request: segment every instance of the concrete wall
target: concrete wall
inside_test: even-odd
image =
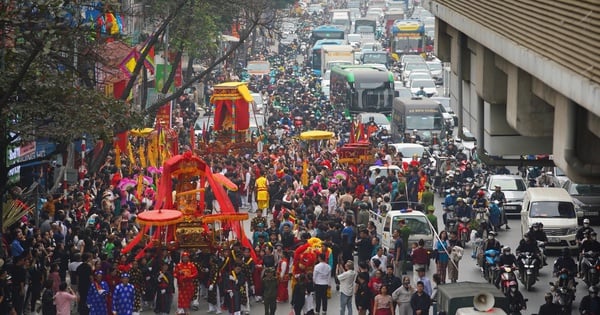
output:
[[[584,90],[591,86],[596,86],[594,82],[581,83],[583,79],[571,71],[516,44],[509,39],[487,28],[484,21],[474,21],[443,5],[447,0],[430,1],[431,11],[437,17],[436,36],[437,55],[444,61],[451,62],[450,98],[460,116],[459,121],[477,137],[482,153],[497,156],[537,154],[552,154],[556,164],[576,181],[600,183],[600,117],[595,113],[600,103],[600,97],[593,101],[585,100],[585,105],[577,104],[572,97],[579,100],[584,96],[596,95],[596,89]],[[556,79],[562,80],[564,86],[557,90]],[[572,87],[576,93],[563,93]]]

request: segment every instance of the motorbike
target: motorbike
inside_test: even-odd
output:
[[[458,223],[457,232],[458,238],[461,245],[461,247],[465,248],[467,242],[469,241],[470,237],[470,230],[469,228],[470,218],[466,217],[461,217],[463,218],[460,218]]]
[[[587,286],[594,286],[599,283],[600,273],[600,258],[599,253],[590,251],[583,253],[583,258],[581,262],[581,269],[583,273],[583,279]]]
[[[562,285],[555,284],[554,282],[550,282],[550,291],[553,296],[553,302],[558,305],[559,305],[561,310],[560,315],[571,314],[571,310],[573,302],[575,298],[575,290],[567,285],[565,280]]]
[[[478,207],[480,208],[475,208],[473,209],[475,214],[474,217],[475,221],[479,223],[479,224],[484,223],[486,223],[487,226],[490,226],[489,221],[489,212],[488,208],[482,207]]]
[[[524,310],[525,307],[526,306],[512,299],[509,299],[509,311],[508,315],[522,315],[522,312],[520,311]],[[524,303],[528,302],[528,299],[524,299],[523,301]]]
[[[508,295],[511,285],[517,285],[517,278],[514,272],[514,270],[513,266],[509,266],[505,265],[506,266],[502,266],[499,268],[500,276],[500,282],[499,284],[500,288],[504,295]]]
[[[447,232],[456,232],[457,230],[457,223],[458,219],[455,214],[454,207],[455,206],[449,206],[446,211],[446,223],[445,227]]]
[[[538,271],[539,267],[539,261],[537,256],[535,253],[527,252],[522,253],[518,255],[520,281],[524,285],[526,290],[530,291],[532,286],[534,285],[537,280]]]
[[[490,283],[494,282],[495,276],[495,269],[496,261],[500,253],[498,250],[492,249],[488,249],[490,250],[485,251],[484,255],[483,274],[484,278]]]

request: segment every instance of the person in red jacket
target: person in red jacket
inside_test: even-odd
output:
[[[188,252],[183,252],[181,258],[181,262],[176,265],[173,272],[174,276],[177,280],[178,292],[178,307],[177,314],[190,314],[190,308],[194,292],[194,280],[198,275],[198,271],[194,263],[190,262],[190,256]]]

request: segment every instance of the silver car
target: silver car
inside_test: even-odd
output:
[[[520,216],[524,196],[527,186],[522,177],[518,175],[490,175],[488,178],[485,186],[488,192],[488,199],[494,191],[496,186],[500,186],[501,190],[504,194],[507,202],[503,205],[503,209],[506,215],[511,215]]]

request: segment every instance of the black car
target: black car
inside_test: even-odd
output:
[[[600,184],[579,184],[567,179],[563,185],[563,187],[572,197],[577,211],[581,213],[580,219],[586,218],[593,219],[600,221]]]

